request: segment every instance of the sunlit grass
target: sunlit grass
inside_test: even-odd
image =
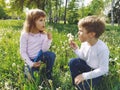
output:
[[[0,23],[0,69],[0,89],[3,90],[7,89],[14,90],[39,90],[37,89],[44,90],[57,90],[55,89],[62,90],[74,90],[76,89],[72,86],[70,74],[68,65],[69,59],[75,57],[75,56],[71,49],[69,48],[67,35],[68,33],[72,33],[75,37],[75,40],[77,40],[77,35],[75,35],[77,33],[77,25],[65,25],[61,23],[62,24],[47,24],[47,30],[52,32],[53,36],[53,41],[52,45],[50,49],[51,51],[55,52],[56,56],[56,60],[53,69],[53,76],[54,80],[52,82],[50,86],[49,83],[50,82],[44,82],[45,79],[42,81],[41,79],[39,82],[39,78],[40,79],[38,74],[37,73],[35,74],[37,79],[37,81],[30,82],[25,80],[23,72],[23,69],[24,63],[20,56],[19,49],[19,43],[20,33],[22,29],[23,25],[23,21],[21,20],[1,20]],[[97,90],[119,90],[120,88],[120,54],[120,32],[118,27],[112,27],[112,29],[110,25],[107,25],[106,29],[107,31],[100,37],[108,46],[110,50],[110,72],[109,72],[107,77],[105,76],[102,83],[101,83],[100,87],[97,87]],[[44,72],[43,74],[40,70],[42,76],[40,76],[41,77],[45,78],[44,76]],[[79,41],[78,44],[80,44]]]

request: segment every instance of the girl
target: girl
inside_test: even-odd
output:
[[[50,47],[52,41],[52,37],[51,33],[49,33],[45,32],[45,23],[46,15],[44,11],[39,9],[33,9],[29,10],[26,16],[26,19],[24,25],[23,30],[21,34],[20,41],[20,53],[22,57],[25,62],[25,64],[26,64],[30,74],[34,79],[34,74],[33,76],[34,71],[38,71],[41,63],[41,61],[45,63],[46,65],[46,75],[48,79],[51,79],[52,78],[51,73],[52,75],[52,69],[54,62],[55,58],[55,54],[52,52],[48,51],[48,50]]]

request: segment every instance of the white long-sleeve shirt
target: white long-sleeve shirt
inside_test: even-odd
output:
[[[89,72],[82,73],[82,75],[86,80],[89,79],[95,78],[105,74],[109,71],[109,50],[105,43],[103,41],[99,40],[98,40],[96,44],[92,46],[91,46],[86,42],[85,42],[81,44],[81,48],[79,49],[77,49],[73,52],[75,52],[77,56],[84,60],[85,60],[85,61],[90,67],[94,69],[93,71],[89,71]]]
[[[21,33],[20,40],[20,52],[21,56],[26,63],[31,67],[33,66],[33,61],[32,63],[31,59],[34,59],[37,55],[40,50],[44,51],[43,52],[47,51],[50,47],[52,40],[49,40],[47,36],[47,34],[43,34],[39,33],[37,34],[29,33],[23,32],[25,33]]]

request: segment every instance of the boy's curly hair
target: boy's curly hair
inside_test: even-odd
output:
[[[85,31],[86,29],[88,33],[91,32],[95,32],[96,33],[95,37],[98,38],[100,37],[105,30],[105,22],[102,20],[103,19],[97,16],[88,16],[84,18],[80,20],[79,19],[78,26],[79,27],[81,27],[85,29]]]

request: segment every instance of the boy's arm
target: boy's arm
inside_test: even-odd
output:
[[[99,63],[99,67],[93,70],[93,71],[82,73],[82,75],[85,80],[88,79],[95,78],[101,76],[105,74],[109,71],[109,50],[105,50],[99,54],[98,58],[100,62]]]
[[[75,54],[80,58],[84,60],[85,60],[83,52],[84,48],[84,44],[83,46],[82,43],[80,49],[79,47],[74,50]]]

